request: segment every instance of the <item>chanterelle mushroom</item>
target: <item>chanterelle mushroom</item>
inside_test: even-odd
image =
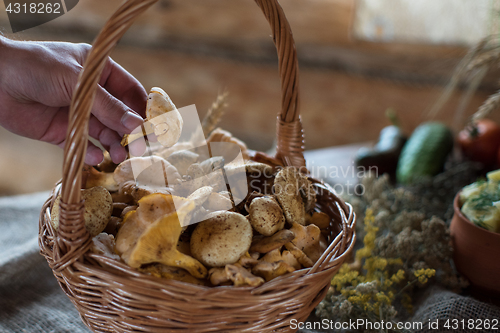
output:
[[[148,121],[153,124],[155,134],[159,142],[165,147],[172,147],[179,139],[182,131],[183,123],[181,115],[165,91],[157,87],[153,87],[150,92],[147,103],[146,114]]]
[[[118,185],[114,178],[114,174],[111,172],[102,172],[97,170],[93,167],[88,167],[88,173],[87,178],[85,186],[86,188],[90,188],[98,186],[101,186],[105,188],[110,192],[118,190]]]
[[[208,271],[208,279],[210,280],[211,284],[216,286],[230,284],[231,280],[225,269],[225,267],[222,268],[216,267],[212,268]]]
[[[295,222],[305,226],[306,219],[305,212],[306,214],[304,203],[300,193],[300,188],[299,181],[301,177],[298,170],[293,167],[286,167],[279,171],[275,178],[274,185],[274,189],[276,197],[282,208],[287,222],[291,224]]]
[[[173,193],[173,189],[170,187],[152,187],[145,185],[138,185],[134,180],[130,180],[120,184],[119,189],[119,194],[126,196],[132,197],[135,202],[139,201],[142,198],[148,195],[155,193],[160,193],[168,195]]]
[[[143,130],[145,131],[147,135],[154,133],[156,135],[157,139],[165,148],[173,146],[179,139],[182,131],[183,121],[179,112],[165,91],[157,87],[153,87],[151,90],[147,100],[146,113],[147,122],[145,122],[143,127],[133,131],[131,135],[125,134],[121,143],[123,147],[144,136]]]
[[[262,277],[267,281],[271,280],[282,275],[293,272],[295,269],[284,261],[279,259],[275,260],[267,259],[264,257],[259,263],[252,268],[252,273],[258,276]],[[270,254],[268,253],[266,256]],[[274,250],[279,251],[280,250]]]
[[[296,259],[303,267],[312,267],[314,264],[314,262],[301,250],[291,242],[289,242],[284,245],[287,249]]]
[[[162,217],[147,227],[143,234],[139,238],[133,249],[123,254],[122,258],[126,263],[132,267],[139,267],[143,264],[152,263],[160,263],[169,266],[177,267],[185,269],[193,276],[197,278],[204,278],[207,274],[207,269],[197,260],[178,251],[177,245],[182,229],[180,221],[190,208],[187,208],[184,212],[180,210]]]
[[[214,285],[226,285],[232,282],[236,287],[241,286],[249,286],[256,287],[262,285],[265,281],[260,277],[254,275],[247,269],[240,264],[236,263],[232,265],[230,263],[223,268],[214,267],[209,270],[209,278],[210,282]]]
[[[91,252],[96,254],[103,255],[116,260],[120,260],[120,257],[113,251],[115,241],[113,235],[105,233],[100,233],[92,239],[92,244],[90,250]]]
[[[85,208],[84,217],[85,227],[92,237],[99,235],[106,227],[109,220],[112,214],[113,206],[112,198],[109,192],[104,187],[98,186],[83,190],[82,189],[81,196],[84,201],[84,210]],[[59,226],[59,222],[60,202],[61,198],[59,195],[54,202],[51,213],[51,222],[55,230],[57,230]]]
[[[135,246],[139,238],[144,232],[146,228],[160,218],[175,211],[176,207],[172,196],[158,193],[156,193],[144,197],[138,201],[138,209],[127,212],[124,216],[124,219],[121,227],[116,236],[116,252],[121,255],[130,250]],[[176,200],[182,200],[182,198],[176,198]]]
[[[295,236],[292,230],[284,229],[277,232],[273,236],[264,237],[255,240],[250,249],[251,252],[267,253],[280,248],[285,244],[290,242]]]
[[[306,254],[313,262],[317,261],[323,252],[320,246],[320,241],[321,231],[315,224],[311,224],[306,227],[301,225],[297,223],[294,223],[290,230],[294,232],[295,238],[291,241],[295,246]]]
[[[233,282],[235,287],[243,286],[247,286],[256,287],[262,285],[265,281],[260,277],[258,277],[252,274],[248,270],[243,268],[240,264],[236,263],[232,265],[226,265],[225,268],[226,273]]]
[[[326,230],[330,227],[330,223],[331,219],[326,213],[320,212],[314,212],[307,220],[307,224],[313,224],[320,228],[322,231]]]
[[[262,197],[253,199],[249,207],[249,219],[252,226],[256,231],[265,236],[270,236],[274,234],[278,231],[284,228],[285,220],[282,209],[276,201],[271,197]]]
[[[214,267],[219,267],[237,262],[241,256],[247,252],[251,244],[253,233],[251,225],[243,215],[237,213],[225,211],[220,211],[209,214],[207,219],[199,223],[192,234],[190,243],[192,255],[207,266]]]
[[[207,285],[203,280],[195,278],[183,269],[175,267],[166,266],[162,264],[152,264],[146,266],[142,268],[137,269],[142,272],[159,278],[163,278],[200,285]]]
[[[194,203],[187,199],[157,193],[145,197],[141,199],[137,210],[129,212],[124,218],[123,225],[116,236],[116,251],[129,266],[136,268],[148,263],[161,263],[168,266],[172,266],[186,269],[192,275],[197,278],[204,278],[207,272],[204,266],[193,258],[182,253],[177,250],[177,244],[182,230],[181,223],[187,214],[193,209]],[[184,201],[184,205],[179,204]]]

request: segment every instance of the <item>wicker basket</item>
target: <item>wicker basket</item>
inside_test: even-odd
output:
[[[319,193],[316,208],[330,215],[332,219],[328,239],[331,244],[312,268],[299,270],[277,278],[256,288],[223,286],[210,288],[171,280],[156,278],[139,272],[118,261],[89,252],[91,239],[84,226],[83,217],[83,203],[80,196],[81,176],[88,135],[88,123],[98,81],[107,58],[118,41],[138,15],[158,0],[127,0],[111,17],[97,38],[81,73],[71,106],[64,158],[62,186],[56,186],[52,194],[43,207],[40,218],[39,245],[61,287],[78,310],[84,323],[94,332],[167,332],[185,330],[192,332],[291,332],[290,320],[304,321],[325,295],[330,285],[330,280],[351,251],[355,240],[354,226],[355,217],[351,206],[339,199],[327,185],[315,180],[314,185]],[[274,158],[258,153],[254,159],[277,165],[304,166],[302,128],[298,112],[298,67],[294,43],[288,22],[277,0],[255,0],[269,21],[278,53],[282,92],[282,109],[277,121],[277,133],[278,141],[277,154]],[[58,193],[62,196],[59,232],[55,233],[50,222],[50,210]]]

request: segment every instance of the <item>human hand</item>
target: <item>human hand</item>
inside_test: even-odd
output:
[[[0,125],[12,132],[26,137],[51,143],[63,148],[65,144],[70,102],[80,71],[90,49],[90,45],[56,42],[23,42],[9,40],[0,36]],[[145,110],[147,95],[142,85],[130,74],[110,58],[100,79],[89,125],[89,135],[100,142],[110,154],[113,162],[118,163],[126,159],[126,150],[120,145],[121,137],[142,124]],[[88,141],[85,163],[95,165],[101,162],[103,158],[102,150]]]

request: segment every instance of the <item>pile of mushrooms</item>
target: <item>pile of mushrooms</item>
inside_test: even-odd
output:
[[[132,268],[153,276],[208,286],[230,285],[239,286],[258,286],[277,277],[303,268],[312,267],[327,247],[326,234],[330,226],[330,216],[315,210],[316,192],[308,178],[292,167],[278,169],[265,164],[246,160],[245,164],[223,166],[225,178],[237,172],[243,172],[248,183],[259,184],[258,190],[245,184],[251,190],[243,192],[233,192],[222,179],[213,178],[213,171],[221,161],[215,157],[210,157],[184,143],[177,143],[182,127],[182,119],[166,93],[157,87],[152,89],[148,103],[147,115],[169,114],[167,124],[177,128],[165,131],[165,123],[155,121],[149,131],[155,132],[167,148],[149,156],[130,158],[115,166],[106,154],[105,161],[95,168],[87,167],[84,172],[85,225],[93,239],[92,252],[122,261]],[[237,144],[245,154],[249,154],[244,144],[225,131],[215,130],[206,141],[221,140]],[[57,233],[59,204],[57,199],[52,209],[52,226]],[[132,133],[125,141],[130,142],[137,139]]]

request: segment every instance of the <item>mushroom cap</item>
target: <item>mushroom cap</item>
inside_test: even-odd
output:
[[[196,223],[204,219],[206,213],[202,206],[208,199],[210,195],[211,195],[213,191],[212,187],[208,186],[205,186],[198,189],[189,195],[189,196],[186,198],[194,203],[193,209],[187,213],[182,225],[184,228],[188,225]]]
[[[225,270],[231,281],[233,281],[235,287],[246,286],[257,287],[261,285],[265,282],[262,278],[254,275],[248,270],[243,267],[240,264],[236,263],[233,265],[230,264],[225,266]]]
[[[84,200],[84,217],[85,227],[92,237],[99,235],[106,227],[109,220],[112,214],[113,207],[113,203],[111,195],[104,187],[98,186],[87,189],[81,191],[82,200]],[[60,202],[61,198],[59,194],[54,203],[51,213],[51,223],[55,230],[58,230],[59,222]]]
[[[307,224],[313,224],[315,225],[322,230],[326,230],[330,227],[330,223],[331,219],[326,213],[320,212],[314,212],[310,218],[308,218]]]
[[[262,163],[253,161],[249,161],[245,163],[245,170],[247,174],[251,174],[258,177],[263,176],[269,178],[270,178],[274,176],[274,168],[271,166],[267,164]]]
[[[295,269],[283,261],[270,262],[266,261],[262,261],[255,265],[252,269],[252,273],[258,276],[262,277],[267,281],[269,281],[280,276],[294,271]]]
[[[176,248],[182,231],[181,222],[187,212],[192,209],[193,203],[189,201],[186,208],[177,211],[164,216],[150,224],[139,238],[133,248],[122,255],[122,259],[130,266],[135,268],[139,267],[143,264],[154,263],[160,263],[166,265],[185,269],[193,276],[197,278],[204,278],[207,274],[207,270],[199,261],[188,255],[182,253]]]
[[[156,193],[146,196],[139,200],[137,209],[128,212],[124,215],[122,225],[116,236],[116,244],[115,246],[117,253],[121,255],[133,248],[136,244],[139,238],[144,232],[148,226],[160,218],[175,211],[176,206],[172,196],[158,193]],[[182,198],[176,198],[176,200],[182,200]]]
[[[180,182],[181,177],[176,168],[167,161],[161,157],[153,155],[154,156],[140,157],[134,157],[124,161],[118,165],[114,172],[114,178],[117,183],[121,184],[127,181],[136,181],[142,185],[164,187],[167,185],[173,185]]]
[[[204,204],[204,206],[207,210],[212,211],[230,210],[232,207],[232,203],[229,194],[227,193],[221,192],[223,193],[212,192],[208,198],[208,199]]]
[[[85,202],[85,210],[84,217],[86,229],[87,229],[92,237],[96,236],[102,232],[106,227],[109,220],[112,214],[113,206],[112,198],[109,192],[104,187],[99,186],[88,189],[82,191],[82,198]]]
[[[295,222],[305,226],[306,220],[306,214],[304,202],[301,196],[299,180],[301,180],[299,171],[292,167],[286,167],[279,171],[275,178],[274,185],[274,189],[276,197],[282,208],[287,222],[291,224]]]
[[[296,258],[290,251],[286,250],[282,252],[282,260],[292,267],[297,270],[302,268],[300,264],[297,260]]]
[[[145,185],[137,184],[136,181],[130,180],[120,184],[119,190],[119,194],[126,198],[132,198],[136,202],[142,198],[148,195],[155,193],[160,193],[168,195],[172,194],[173,190],[171,187],[152,187]]]
[[[93,167],[89,167],[89,171],[85,185],[86,188],[90,188],[98,186],[102,186],[111,192],[118,190],[118,185],[115,180],[113,172],[102,172],[97,170]]]
[[[263,235],[270,236],[274,234],[278,231],[284,228],[285,220],[282,209],[274,199],[270,197],[260,197],[252,200],[252,201],[249,207],[249,219],[252,226],[256,231]]]
[[[317,199],[316,197],[317,195],[315,188],[312,182],[304,175],[300,173],[298,175],[299,179],[299,183],[300,193],[303,199],[305,207],[306,212],[311,212],[315,207]]]
[[[215,268],[211,268],[208,272],[208,280],[209,278],[211,284],[215,286],[221,285],[228,284],[231,280],[224,267],[223,268],[213,267]]]
[[[101,233],[92,239],[92,244],[90,250],[91,252],[96,254],[103,255],[116,260],[120,260],[120,258],[114,251],[114,245],[115,241],[113,235],[105,233]]]
[[[301,250],[291,242],[289,242],[285,244],[286,249],[290,252],[303,267],[312,267],[314,264],[314,262]]]
[[[190,243],[193,256],[207,266],[214,267],[219,267],[237,262],[241,256],[245,254],[249,249],[251,244],[253,233],[252,228],[248,220],[242,215],[237,213],[224,211],[210,213],[208,219],[199,223],[192,234]]]
[[[191,275],[183,269],[175,267],[168,266],[161,264],[153,264],[137,269],[141,272],[160,278],[164,278],[193,284],[202,285],[206,285],[208,284],[204,281],[196,278]]]
[[[280,249],[276,249],[271,251],[266,254],[259,260],[257,264],[252,267],[252,273],[258,276],[263,277],[267,282],[279,276],[292,272],[297,268],[290,264],[290,259],[282,254]],[[300,264],[298,263],[292,255],[292,259],[296,261],[291,263],[296,264],[296,267],[301,268]],[[285,252],[289,253],[288,251]]]
[[[247,147],[245,143],[242,141],[233,136],[229,131],[224,130],[220,128],[215,128],[217,129],[214,129],[206,140],[209,145],[212,142],[229,142],[238,145],[241,151],[243,159],[246,161],[249,160],[249,152]]]
[[[251,245],[250,252],[267,253],[280,248],[287,243],[294,239],[295,235],[293,231],[287,229],[283,229],[270,236],[254,237],[252,247]]]
[[[152,88],[148,97],[146,109],[146,115],[148,120],[153,126],[155,134],[159,142],[165,147],[172,147],[179,139],[181,135],[183,124],[182,118],[179,112],[165,91],[157,87]]]
[[[169,156],[176,152],[186,150],[191,150],[196,149],[192,143],[188,141],[182,141],[177,143],[171,147],[165,147],[159,148],[159,150],[154,152],[154,156],[155,155],[168,159]]]
[[[306,227],[295,222],[290,229],[295,234],[295,238],[291,241],[296,247],[302,251],[314,262],[318,260],[321,255],[323,251],[320,245],[321,235],[321,231],[315,224],[311,224]]]
[[[201,207],[208,199],[213,192],[213,188],[210,186],[206,186],[199,188],[192,193],[188,196],[188,199],[194,201],[196,207]]]
[[[199,156],[200,155],[188,150],[182,150],[173,153],[169,156],[167,157],[167,161],[169,162],[176,167],[178,171],[181,175],[185,175],[187,174],[187,170],[191,164],[195,163],[198,159]]]

